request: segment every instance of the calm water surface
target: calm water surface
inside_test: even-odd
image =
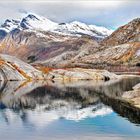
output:
[[[130,107],[119,101],[115,98],[121,97],[124,91],[131,90],[134,85],[140,82],[140,78],[132,77],[125,79],[121,80],[109,81],[105,82],[99,81],[98,82],[92,81],[83,81],[68,83],[61,82],[43,81],[37,81],[29,83],[27,82],[14,82],[0,83],[0,140],[43,140],[91,140],[95,139],[100,140],[112,140],[135,139],[140,140],[140,113],[137,109]]]

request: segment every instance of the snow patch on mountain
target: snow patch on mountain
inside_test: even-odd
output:
[[[30,14],[28,15],[24,18],[22,20],[20,24],[21,27],[24,28],[29,29],[33,29],[45,31],[48,31],[54,28],[54,26],[55,26],[58,24],[44,17],[36,15],[37,14]]]
[[[93,25],[89,25],[89,27],[97,31],[103,35],[108,36],[114,31],[112,30],[110,30],[104,27],[100,26]]]
[[[104,27],[102,27],[94,25],[88,25],[84,23],[76,21],[69,23],[61,23],[57,26],[55,28],[53,31],[60,33],[64,33],[69,35],[73,34],[71,35],[88,35],[93,36],[99,38],[103,38],[109,36],[113,31],[114,30],[110,30]]]

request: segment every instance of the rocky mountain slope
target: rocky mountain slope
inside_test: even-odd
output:
[[[54,33],[46,32],[41,32],[35,33],[37,32],[31,31],[29,32],[25,30],[25,31],[14,30],[14,32],[13,33],[8,35],[1,41],[0,46],[0,52],[3,53],[16,56],[18,58],[19,58],[24,61],[30,63],[37,63],[39,64],[44,62],[48,66],[55,67],[56,64],[63,61],[63,63],[64,63],[70,60],[75,57],[81,57],[85,55],[89,54],[97,50],[98,50],[98,43],[91,38],[86,36],[78,37],[74,37],[63,35],[59,35]]]
[[[76,67],[97,68],[101,66],[103,68],[105,68],[109,66],[116,66],[121,65],[128,66],[139,66],[140,64],[140,19],[138,18],[133,20],[127,24],[119,28],[109,36],[104,39],[100,42],[98,43],[98,47],[94,47],[94,51],[93,51],[82,56],[77,57],[73,57],[70,61],[67,61],[67,63],[65,63],[64,67]],[[56,57],[56,59],[51,59],[51,63],[55,62],[57,64],[54,66],[58,66],[58,57]],[[49,64],[48,60],[44,62],[42,63],[44,64]],[[64,61],[59,63],[61,67],[63,65],[61,65]]]
[[[140,58],[140,42],[135,42],[131,43],[128,43],[116,46],[110,47],[107,48],[97,52],[98,53],[88,55],[88,56],[83,57],[78,60],[75,60],[75,65],[80,63],[87,64],[87,65],[92,67],[96,66],[100,66],[105,67],[111,65],[128,65],[135,66],[139,64]]]
[[[140,42],[140,18],[137,18],[131,21],[127,24],[122,26],[112,33],[111,35],[107,37],[102,41],[101,42],[100,44],[103,46],[115,46],[131,42]]]
[[[79,59],[75,60],[75,64],[72,65],[77,66],[84,64],[87,67],[102,66],[103,68],[110,65],[114,65],[137,66],[135,65],[139,66],[140,65],[139,61],[140,63],[140,19],[138,18],[133,20],[127,24],[119,28],[115,31],[109,36],[104,39],[100,42],[99,43],[99,50],[95,53],[90,54]]]

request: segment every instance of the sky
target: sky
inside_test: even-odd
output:
[[[111,29],[115,29],[124,24],[125,24],[135,18],[136,18],[140,17],[140,0],[4,0],[0,0],[0,23],[3,23],[5,19],[16,19],[24,17],[27,13],[33,13],[44,16],[52,20],[60,23],[63,22],[68,22],[75,21],[75,20],[89,24],[94,24],[107,27],[107,28]]]

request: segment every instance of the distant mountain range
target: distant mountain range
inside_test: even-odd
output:
[[[1,25],[0,32],[0,53],[12,55],[34,65],[44,65],[50,67],[60,68],[65,67],[80,67],[93,68],[100,65],[104,67],[112,65],[139,65],[140,57],[140,19],[138,18],[131,21],[127,24],[120,27],[115,31],[110,30],[104,27],[100,27],[95,25],[87,25],[83,23],[76,21],[69,23],[56,23],[44,17],[33,14],[29,14],[20,20],[6,20],[4,24]]]
[[[87,25],[87,24],[76,21],[69,23],[57,23],[50,20],[44,17],[34,14],[28,14],[28,15],[20,20],[11,20],[7,19],[1,26],[0,30],[0,34],[1,38],[6,37],[4,36],[13,30],[17,29],[22,30],[26,30],[43,31],[49,31],[55,33],[66,35],[76,36],[81,35],[89,35],[94,37],[97,39],[102,39],[106,37],[112,33],[112,30],[107,29],[107,28],[94,25]]]

